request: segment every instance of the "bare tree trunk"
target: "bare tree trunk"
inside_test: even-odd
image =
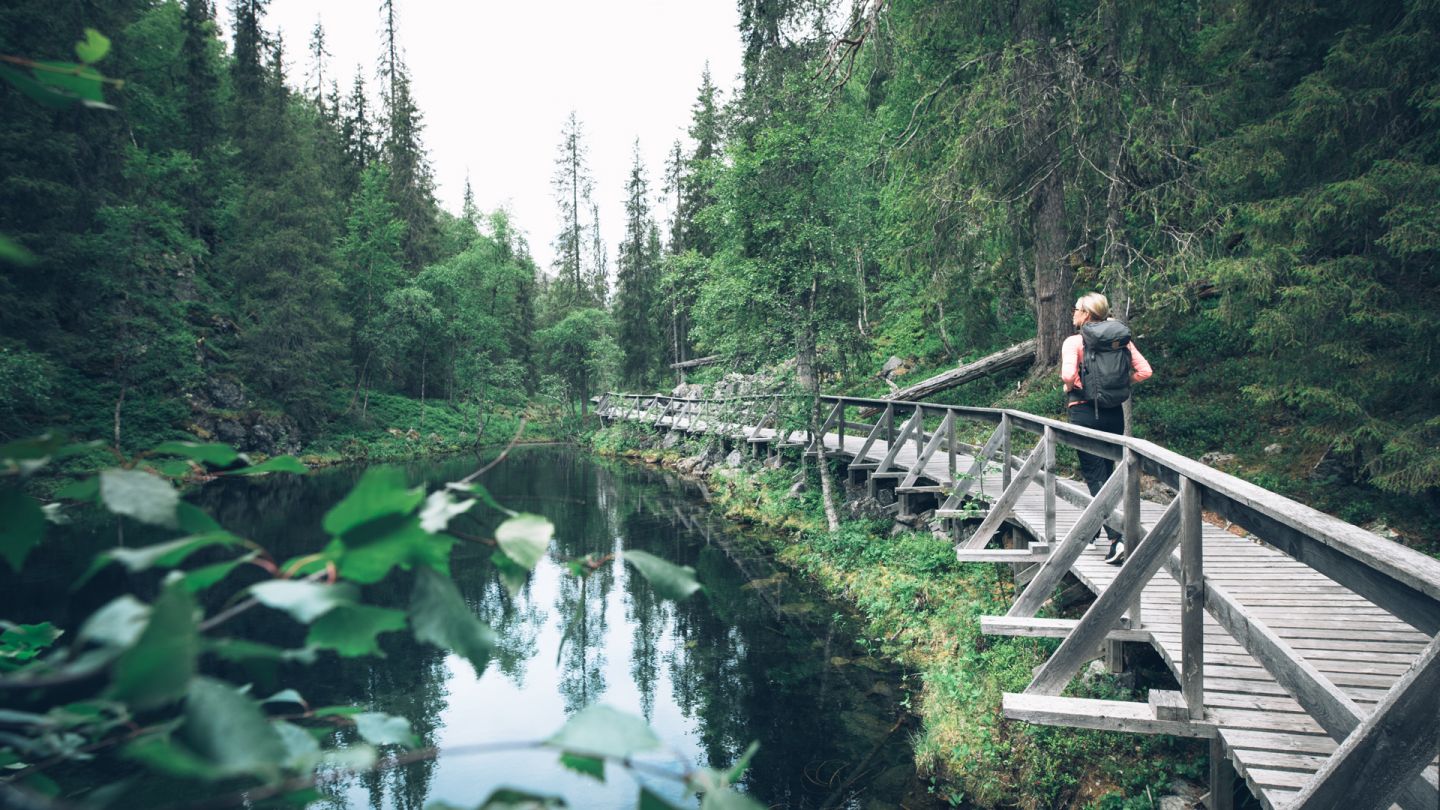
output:
[[[863,254],[861,248],[857,246],[855,250],[855,255],[857,279],[857,288],[859,295],[860,309],[859,314],[858,331],[862,337],[868,337],[869,333],[868,308],[864,270]]]
[[[817,451],[817,471],[820,477],[822,500],[829,532],[834,533],[840,529],[839,520],[832,496],[833,486],[824,448],[824,436],[818,432],[823,425],[818,375],[815,367],[817,335],[815,320],[815,306],[818,295],[818,274],[812,282],[812,286],[806,295],[806,316],[805,323],[797,335],[797,376],[801,384],[810,394],[812,404],[807,432],[811,444]]]
[[[420,391],[420,402],[419,429],[423,431],[425,414],[426,380],[427,358],[422,355],[422,375]]]
[[[114,445],[116,452],[121,452],[121,417],[122,409],[128,387],[126,384],[122,384],[120,391],[114,410]]]

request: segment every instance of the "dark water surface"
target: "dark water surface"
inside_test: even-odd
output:
[[[466,601],[500,633],[502,649],[479,680],[466,661],[415,643],[402,633],[384,635],[385,659],[322,658],[319,664],[255,684],[257,694],[280,684],[298,689],[312,705],[350,704],[406,716],[425,744],[442,750],[439,759],[366,776],[343,776],[324,790],[332,798],[314,807],[419,808],[435,800],[473,807],[498,785],[562,794],[578,808],[633,808],[637,778],[675,802],[697,804],[678,783],[653,774],[634,777],[612,764],[604,785],[561,768],[553,752],[519,750],[460,754],[461,747],[544,738],[582,707],[598,702],[644,717],[673,752],[653,765],[678,771],[681,763],[727,768],[754,739],[762,744],[742,787],[765,805],[780,808],[924,807],[924,792],[915,782],[898,672],[867,655],[838,611],[775,568],[757,548],[754,531],[712,518],[693,485],[654,470],[594,458],[565,447],[519,448],[482,480],[499,501],[512,509],[543,514],[556,524],[555,542],[518,599],[508,597],[489,561],[492,548],[474,543],[457,547],[452,570]],[[189,496],[230,530],[261,543],[279,560],[321,547],[321,517],[357,480],[362,470],[346,468],[308,476],[216,482]],[[85,615],[129,583],[112,571],[76,595],[66,595],[66,583],[95,549],[116,543],[115,525],[84,521],[41,549],[42,575],[7,584],[0,601],[5,616],[24,621],[58,614],[65,622]],[[681,603],[659,599],[633,570],[619,562],[607,562],[583,584],[556,561],[637,548],[695,567],[706,591]],[[262,608],[244,615],[230,630],[273,643],[299,647],[303,633]],[[462,477],[477,465],[471,457],[406,466],[411,480],[435,485]],[[501,516],[478,509],[461,531],[485,537]],[[403,602],[409,585],[383,583],[367,592],[375,600]],[[127,546],[151,542],[130,525]]]

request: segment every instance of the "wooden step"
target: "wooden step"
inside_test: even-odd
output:
[[[1002,697],[1002,710],[1006,718],[1037,724],[1135,733],[1158,734],[1200,738],[1215,737],[1216,726],[1208,721],[1161,720],[1156,716],[1151,704],[1017,693],[1004,693]]]

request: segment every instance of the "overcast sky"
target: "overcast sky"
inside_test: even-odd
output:
[[[615,250],[623,234],[623,195],[635,140],[638,136],[654,197],[659,195],[666,156],[675,138],[684,136],[705,63],[727,100],[741,65],[736,0],[529,0],[525,2],[442,2],[438,0],[396,0],[400,37],[425,127],[423,134],[442,206],[458,214],[467,171],[480,209],[508,208],[527,235],[539,266],[548,272],[559,222],[550,187],[562,123],[573,108],[582,123],[613,277]],[[307,47],[317,18],[325,27],[331,72],[347,93],[358,64],[373,92],[380,44],[379,0],[272,0],[265,18],[266,30],[282,33],[291,85],[302,86],[312,66]],[[221,9],[221,25],[229,36],[229,13]]]

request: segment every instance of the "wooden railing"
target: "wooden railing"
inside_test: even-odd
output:
[[[1000,464],[1003,487],[964,549],[983,549],[1009,514],[1020,494],[1039,479],[1046,507],[1035,556],[1044,560],[1009,610],[1008,618],[1030,619],[1081,554],[1104,520],[1118,518],[1131,550],[1121,570],[1033,678],[1026,695],[1058,695],[1106,638],[1141,629],[1140,590],[1163,566],[1181,586],[1181,654],[1179,677],[1183,706],[1170,707],[1171,731],[1207,736],[1204,703],[1204,623],[1205,610],[1341,745],[1291,807],[1297,808],[1376,807],[1395,801],[1406,807],[1440,808],[1436,786],[1421,775],[1435,758],[1440,711],[1440,561],[1142,439],[1109,434],[1014,410],[822,395],[828,414],[816,434],[838,434],[838,447],[872,477],[898,478],[897,493],[922,488],[947,496],[936,514],[955,513],[989,464]],[[1430,636],[1431,641],[1372,713],[1365,711],[1227,590],[1205,576],[1200,542],[1203,510],[1230,521]],[[762,428],[775,426],[782,412],[801,410],[811,400],[777,395],[695,398],[610,393],[599,404],[603,417],[677,422],[706,433],[754,441]],[[1055,456],[1059,445],[1115,460],[1115,472],[1096,496],[1056,479]],[[1179,493],[1149,528],[1140,523],[1140,475],[1152,476]],[[1084,509],[1063,538],[1056,538],[1055,500],[1058,496]],[[980,448],[956,441],[959,421],[995,426]],[[938,452],[948,457],[948,480],[942,484],[924,470]],[[1017,432],[1033,435],[1036,443],[1023,460],[1011,455]],[[913,441],[917,461],[903,470],[894,464],[900,449]],[[845,436],[864,436],[863,446],[853,453],[845,449]],[[880,415],[873,423],[850,417],[869,410]],[[881,441],[888,452],[877,461],[868,454]],[[778,445],[790,444],[796,430],[782,430]],[[958,470],[963,456],[972,459],[966,470]],[[813,449],[815,436],[800,441]]]

